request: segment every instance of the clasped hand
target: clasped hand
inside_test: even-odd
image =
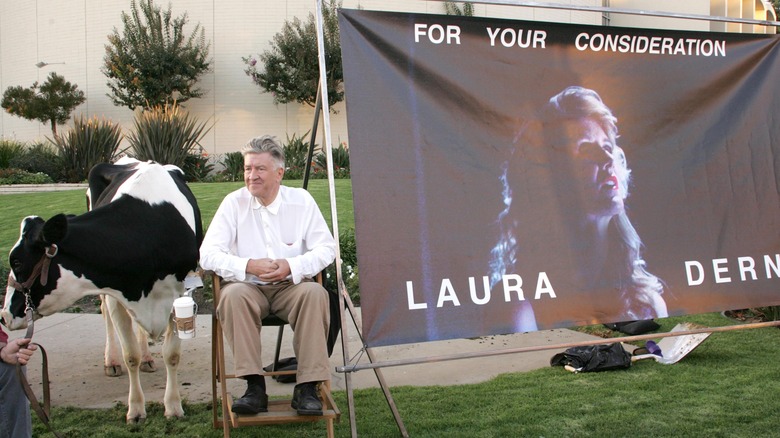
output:
[[[279,282],[285,280],[291,273],[289,265],[286,259],[276,259],[264,258],[262,259],[250,259],[247,265],[247,273],[254,275],[262,281],[272,283]]]
[[[0,361],[10,364],[14,364],[18,363],[21,365],[26,365],[33,354],[37,347],[35,344],[31,344],[31,339],[20,338],[9,342],[7,345],[0,350]]]

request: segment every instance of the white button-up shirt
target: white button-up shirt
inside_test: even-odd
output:
[[[274,201],[265,207],[253,197],[245,187],[228,194],[222,202],[209,226],[200,249],[200,264],[203,269],[213,271],[228,281],[245,281],[263,284],[256,276],[245,273],[249,259],[286,259],[289,264],[293,283],[297,284],[304,278],[312,278],[333,262],[336,254],[335,241],[313,197],[305,189],[288,187],[282,185]]]

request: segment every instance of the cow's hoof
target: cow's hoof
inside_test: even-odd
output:
[[[104,367],[104,372],[106,376],[111,377],[118,377],[122,375],[123,373],[121,365],[107,365],[105,366]]]
[[[138,415],[136,416],[128,416],[127,419],[127,424],[130,425],[140,425],[144,423],[146,419],[146,415]]]
[[[157,370],[153,360],[148,360],[150,361],[145,361],[140,364],[140,371],[149,373],[154,372]]]
[[[171,409],[167,408],[166,409],[164,414],[167,419],[179,418],[183,418],[184,417],[184,413],[183,409],[180,404],[179,406]]]

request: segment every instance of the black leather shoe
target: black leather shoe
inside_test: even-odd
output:
[[[242,415],[252,415],[268,411],[268,397],[263,388],[256,385],[251,385],[242,397],[234,401],[231,410],[235,413]]]
[[[322,404],[317,394],[317,382],[307,382],[295,386],[291,405],[293,409],[296,409],[299,415],[322,415]]]

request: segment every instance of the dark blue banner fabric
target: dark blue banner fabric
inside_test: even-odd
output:
[[[342,10],[340,18],[364,338],[370,346],[490,335],[780,304],[780,61],[777,36],[617,28],[451,16]]]

